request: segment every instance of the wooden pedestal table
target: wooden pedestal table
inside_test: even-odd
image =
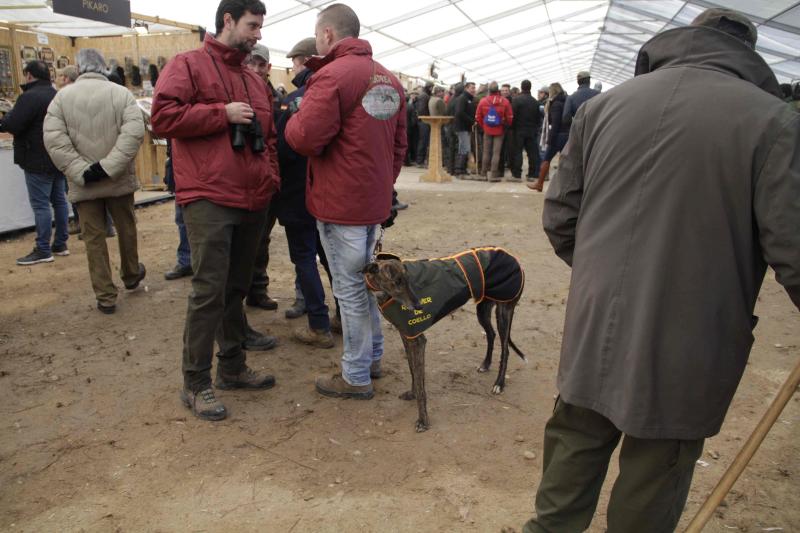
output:
[[[443,125],[452,121],[454,117],[448,116],[424,116],[418,118],[431,126],[431,132],[428,153],[428,170],[420,177],[420,181],[425,182],[435,182],[440,183],[453,181],[453,177],[442,168],[442,152],[441,129]]]

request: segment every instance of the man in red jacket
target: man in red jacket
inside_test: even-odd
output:
[[[372,378],[380,377],[380,362],[383,352],[383,337],[375,298],[368,293],[361,270],[371,260],[382,222],[390,216],[393,184],[401,169],[407,148],[405,103],[401,84],[388,70],[373,60],[369,42],[358,39],[361,24],[352,9],[342,4],[332,4],[319,14],[315,30],[317,49],[324,57],[310,59],[305,65],[316,72],[309,81],[298,112],[288,122],[285,134],[287,142],[296,152],[309,157],[306,203],[309,212],[316,218],[321,240],[333,275],[333,290],[341,306],[344,349],[341,375],[318,377],[315,387],[322,395],[370,399],[373,395]]]
[[[513,121],[513,114],[511,105],[507,99],[501,95],[497,82],[491,82],[489,86],[489,94],[480,100],[476,112],[476,122],[483,128],[483,153],[481,174],[487,177],[487,172],[492,171],[488,176],[490,182],[501,181],[499,170],[503,140],[506,129],[510,129]]]
[[[242,303],[250,283],[258,241],[263,237],[268,203],[279,184],[272,103],[263,81],[242,64],[259,39],[266,9],[260,0],[221,0],[216,15],[216,38],[206,35],[203,47],[177,56],[167,65],[154,94],[152,110],[152,128],[157,135],[171,138],[177,201],[182,207],[190,244],[194,274],[185,324],[183,358],[184,387],[181,396],[184,403],[201,419],[220,420],[228,415],[224,405],[215,398],[210,375],[215,337],[219,346],[216,387],[220,389],[265,389],[274,386],[275,377],[253,371],[247,366],[242,346],[245,336],[245,325]]]

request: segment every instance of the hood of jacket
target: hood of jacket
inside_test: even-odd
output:
[[[657,35],[643,45],[637,57],[635,75],[639,76],[663,68],[686,66],[693,66],[725,72],[752,83],[769,93],[780,97],[780,89],[774,74],[761,56],[742,42],[724,32],[712,28],[687,26],[666,31]]]
[[[372,48],[368,41],[351,37],[338,41],[332,48],[327,55],[320,57],[312,57],[307,60],[306,67],[314,71],[318,71],[323,67],[338,58],[348,55],[359,55],[372,57]]]

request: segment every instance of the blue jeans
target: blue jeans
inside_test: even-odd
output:
[[[364,226],[350,226],[325,223],[318,220],[317,225],[321,240],[333,277],[333,291],[340,305],[343,334],[344,353],[342,359],[342,376],[347,383],[354,386],[361,386],[370,384],[370,364],[382,358],[384,342],[376,299],[367,289],[362,270],[365,265],[370,261],[379,232],[380,225]]]
[[[457,131],[456,134],[458,142],[458,146],[457,153],[460,155],[469,155],[470,151],[470,131]]]
[[[177,265],[180,267],[189,267],[192,265],[191,258],[191,251],[186,228],[183,217],[183,209],[176,201],[175,206],[175,222],[178,228],[179,236],[179,244],[177,248]]]
[[[307,311],[309,327],[316,330],[330,331],[330,322],[327,305],[325,303],[325,293],[320,279],[316,257],[317,231],[315,225],[311,224],[285,225],[285,227],[291,260],[295,267],[296,275],[296,290],[298,280],[303,302]]]
[[[30,203],[33,209],[36,229],[36,248],[45,253],[50,254],[51,250],[50,238],[52,234],[53,212],[55,216],[55,238],[52,245],[59,247],[66,245],[68,238],[68,204],[66,198],[66,181],[63,175],[50,175],[36,174],[24,171]]]

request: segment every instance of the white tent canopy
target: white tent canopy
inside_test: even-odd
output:
[[[114,36],[137,33],[133,25],[138,21],[132,18],[130,26],[125,27],[54,13],[49,2],[45,0],[0,0],[0,22],[9,23],[28,28],[33,31],[41,32],[71,37],[85,37]],[[148,31],[156,33],[186,31],[176,27],[165,24],[147,23]]]
[[[377,59],[391,69],[422,78],[430,78],[430,65],[435,62],[439,79],[447,83],[457,81],[463,75],[475,81],[497,80],[518,82],[525,77],[538,86],[554,81],[572,83],[578,70],[590,70],[594,78],[612,86],[632,77],[636,55],[641,45],[658,32],[685,25],[706,8],[727,7],[740,10],[751,18],[759,30],[758,50],[782,82],[800,78],[800,2],[789,0],[734,0],[722,2],[667,0],[505,0],[496,4],[485,0],[410,0],[394,3],[355,0],[347,3],[357,11],[362,23],[362,37],[370,41]],[[301,38],[312,34],[316,14],[332,1],[277,0],[267,2],[268,14],[265,22],[264,41],[277,56]]]
[[[698,14],[708,7],[728,7],[742,11],[752,19],[759,31],[757,50],[772,68],[781,83],[800,79],[800,2],[789,0],[734,0],[715,2],[700,0],[505,0],[496,4],[486,0],[406,0],[399,2],[345,0],[358,14],[362,23],[362,37],[370,41],[376,58],[389,68],[415,77],[429,78],[432,63],[442,83],[454,83],[464,74],[468,79],[480,82],[490,80],[507,81],[517,84],[526,77],[536,86],[555,81],[572,84],[579,70],[590,70],[594,79],[612,86],[632,77],[636,55],[641,45],[658,32],[687,24]],[[284,54],[300,39],[312,35],[317,12],[336,0],[266,0],[267,10],[262,42],[270,48],[275,66],[289,66]],[[54,14],[43,0],[1,0],[0,20],[28,26],[35,30],[71,36],[120,34],[134,30]],[[204,26],[213,31],[217,0],[131,0],[133,11]],[[150,24],[150,31],[171,31],[169,27]]]

